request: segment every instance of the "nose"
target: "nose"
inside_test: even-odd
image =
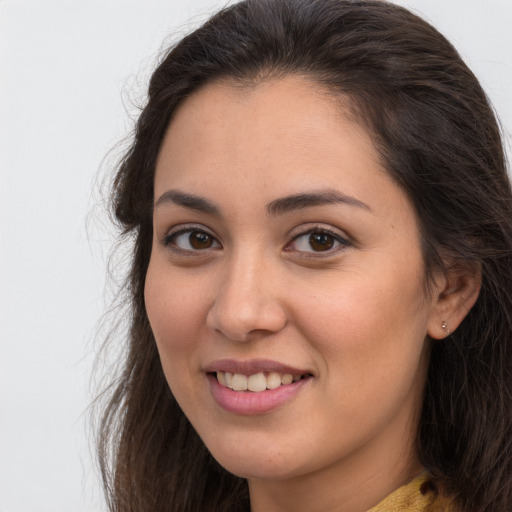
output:
[[[268,263],[265,259],[253,254],[245,258],[240,257],[227,263],[225,271],[219,278],[220,282],[216,296],[207,316],[207,326],[211,329],[234,341],[248,341],[257,337],[279,332],[287,324],[287,316],[277,290],[277,280]]]

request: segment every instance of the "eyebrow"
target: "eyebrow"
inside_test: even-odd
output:
[[[371,208],[365,203],[351,196],[346,195],[331,189],[295,194],[274,200],[267,205],[267,211],[269,215],[275,216],[302,209],[329,204],[335,204],[339,203],[360,208],[371,211]],[[174,204],[189,209],[212,215],[220,216],[221,212],[219,207],[213,202],[206,198],[176,190],[169,190],[160,196],[153,207],[157,208],[168,203]]]
[[[207,214],[216,215],[220,215],[220,209],[215,203],[203,197],[182,192],[175,190],[170,190],[161,195],[153,207],[157,208],[163,205],[163,204],[170,203]]]
[[[317,206],[340,203],[365,209],[371,212],[371,208],[365,203],[351,196],[343,194],[331,189],[327,189],[308,193],[302,193],[277,199],[271,202],[267,207],[268,213],[273,216],[286,213],[292,211]]]

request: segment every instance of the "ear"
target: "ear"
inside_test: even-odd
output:
[[[432,309],[428,324],[427,333],[432,339],[443,339],[456,330],[475,303],[480,291],[482,278],[480,265],[474,264],[462,264],[456,263],[439,274],[436,279],[432,297]]]

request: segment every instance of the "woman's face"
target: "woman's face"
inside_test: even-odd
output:
[[[158,159],[155,182],[154,239],[145,290],[146,307],[168,383],[179,404],[215,458],[230,471],[254,481],[287,479],[328,472],[352,474],[370,466],[381,473],[387,466],[414,463],[412,448],[428,358],[425,339],[434,304],[424,293],[424,271],[414,210],[403,192],[382,169],[368,133],[342,113],[339,103],[306,79],[289,77],[242,90],[229,82],[209,84],[184,102],[171,122]]]

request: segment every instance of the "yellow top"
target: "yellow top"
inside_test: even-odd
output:
[[[423,485],[428,478],[429,474],[425,472],[420,475],[407,484],[399,488],[374,507],[367,512],[456,512],[447,500],[437,496],[435,492],[431,491],[428,485]]]

